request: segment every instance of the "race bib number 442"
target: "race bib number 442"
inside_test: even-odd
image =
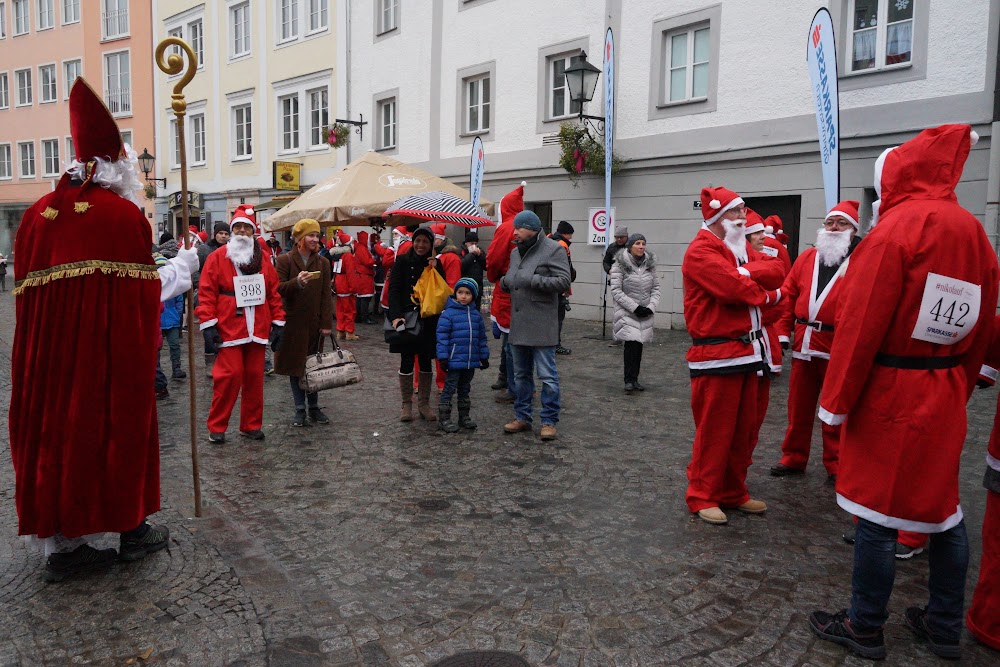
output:
[[[262,305],[265,301],[265,283],[264,276],[259,273],[257,274],[234,277],[234,289],[238,308],[243,308]]]
[[[911,337],[917,340],[946,345],[953,345],[964,339],[974,328],[978,320],[981,302],[981,289],[979,285],[933,273],[928,273],[917,320]]]

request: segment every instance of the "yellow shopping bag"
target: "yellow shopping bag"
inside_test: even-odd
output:
[[[441,274],[434,268],[426,267],[414,287],[413,292],[420,304],[420,318],[439,315],[443,312],[448,298],[451,294],[451,290]]]

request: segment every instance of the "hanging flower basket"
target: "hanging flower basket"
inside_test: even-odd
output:
[[[559,163],[570,175],[571,180],[576,182],[586,173],[602,176],[605,174],[605,152],[603,142],[599,142],[594,139],[586,127],[572,122],[566,122],[561,125],[559,133],[561,152]],[[624,163],[622,158],[613,152],[611,170],[613,175],[619,173]]]
[[[335,123],[326,128],[326,141],[333,149],[341,148],[347,144],[351,130],[349,125],[342,123]]]
[[[155,199],[157,194],[155,184],[151,183],[147,183],[143,188],[144,196],[145,194],[146,199]]]

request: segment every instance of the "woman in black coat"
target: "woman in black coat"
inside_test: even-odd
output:
[[[390,352],[400,354],[399,382],[402,405],[400,421],[412,421],[412,379],[415,359],[419,359],[417,405],[419,416],[428,421],[436,421],[436,415],[429,403],[435,357],[436,335],[438,316],[420,318],[421,329],[418,336],[410,342],[390,345]],[[426,267],[430,266],[443,273],[433,254],[434,236],[428,229],[420,228],[413,232],[412,245],[408,252],[397,257],[390,274],[387,317],[394,327],[405,322],[404,315],[409,311],[420,310],[411,298],[413,289]]]

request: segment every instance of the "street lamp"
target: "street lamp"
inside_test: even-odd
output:
[[[600,136],[604,135],[604,117],[587,115],[583,113],[583,105],[593,100],[601,70],[588,62],[586,52],[581,52],[580,58],[569,67],[565,69],[564,73],[570,93],[571,102],[579,104],[579,112],[578,116],[581,121],[596,121],[596,125],[592,122],[588,122]]]
[[[161,185],[164,189],[167,187],[166,178],[150,178],[148,174],[152,171],[155,160],[154,156],[150,154],[145,147],[143,153],[138,156],[138,160],[140,169],[144,174],[146,181]]]

